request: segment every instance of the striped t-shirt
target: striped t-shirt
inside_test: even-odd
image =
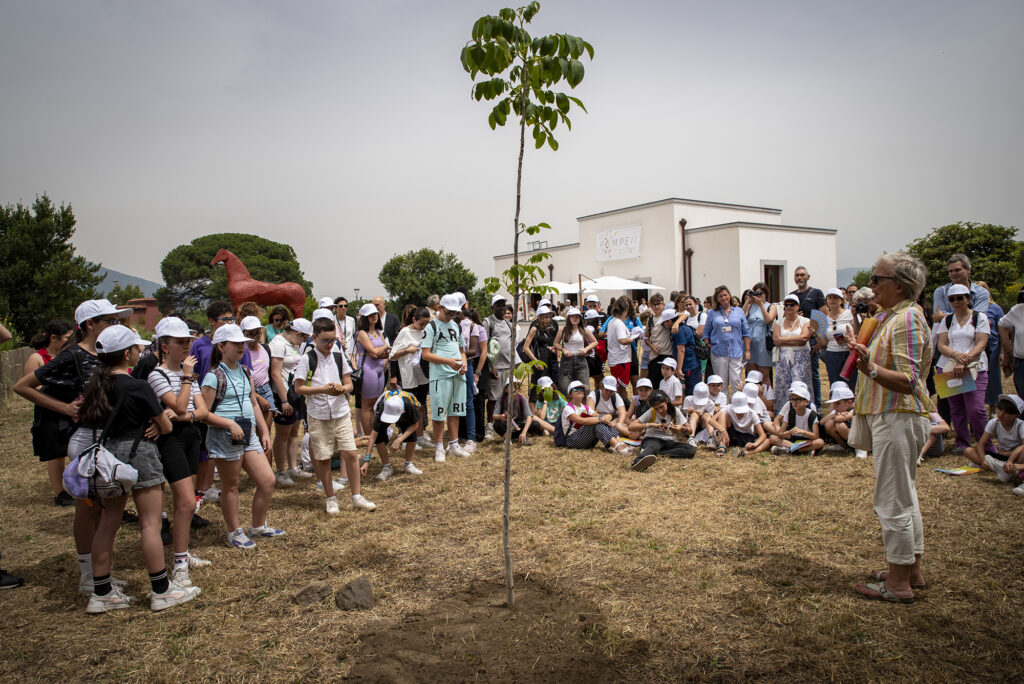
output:
[[[880,367],[899,371],[908,378],[914,390],[907,395],[887,389],[864,373],[859,374],[854,411],[858,415],[873,415],[888,412],[905,412],[927,416],[934,410],[926,386],[926,379],[931,366],[932,352],[930,325],[922,312],[911,300],[907,299],[878,315],[879,326],[868,345],[869,359]]]

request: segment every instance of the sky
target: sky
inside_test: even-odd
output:
[[[470,98],[471,81],[458,59],[475,20],[504,6],[476,1],[228,1],[0,0],[0,204],[30,203],[41,193],[72,205],[79,223],[74,240],[79,254],[119,271],[161,282],[159,263],[170,249],[212,232],[248,232],[292,245],[316,296],[383,293],[376,274],[392,255],[426,247],[453,252],[482,279],[493,272],[493,255],[511,252],[518,131],[487,127],[488,106]],[[572,91],[589,109],[572,115],[572,132],[560,128],[560,151],[526,149],[522,221],[550,223],[549,245],[574,242],[578,216],[674,197],[781,208],[783,223],[838,229],[837,265],[860,267],[941,225],[963,220],[1018,226],[1024,210],[1024,137],[1021,133],[1024,2],[938,0],[643,2],[546,0],[528,30],[536,36],[560,31],[584,37],[596,51],[582,84]]]

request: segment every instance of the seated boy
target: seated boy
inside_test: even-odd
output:
[[[496,434],[503,438],[507,430],[511,429],[512,439],[525,446],[530,445],[529,434],[543,434],[543,428],[537,423],[527,399],[519,390],[519,381],[512,372],[509,377],[508,384],[514,386],[514,392],[510,411],[508,405],[508,386],[507,386],[494,410],[493,419],[493,425]]]
[[[829,400],[824,402],[823,405],[831,405],[831,411],[821,420],[821,424],[827,434],[834,443],[825,448],[825,451],[833,452],[851,450],[847,442],[853,418],[853,411],[854,395],[845,381],[837,380],[831,387]]]
[[[925,458],[935,458],[941,456],[945,450],[944,436],[949,433],[950,427],[937,411],[929,413],[929,420],[931,425],[928,438],[925,443],[919,456],[918,465],[922,465]]]
[[[673,458],[693,458],[697,449],[693,446],[679,441],[688,431],[685,419],[679,408],[671,404],[666,394],[659,389],[650,393],[650,408],[630,424],[630,430],[642,434],[640,452],[631,465],[632,470],[641,472],[653,465],[656,460],[656,454],[661,454]]]
[[[996,407],[996,417],[990,420],[976,445],[965,449],[964,454],[970,461],[982,468],[994,472],[1001,482],[1010,482],[1021,469],[1021,455],[1024,451],[1024,422],[1019,418],[1024,408],[1024,401],[1017,395],[1000,394]]]
[[[724,381],[719,375],[712,375],[708,377],[707,384],[709,390],[709,394],[716,407],[716,411],[723,409],[729,404],[729,399],[723,391]]]
[[[684,395],[682,382],[676,374],[677,362],[675,358],[667,357],[660,364],[662,378],[659,385],[659,390],[665,393],[668,397],[671,404],[675,407],[681,407]]]
[[[556,422],[560,420],[562,412],[566,405],[566,401],[556,390],[552,379],[547,376],[542,376],[537,380],[538,396],[535,406],[535,422],[547,436],[553,436]]]
[[[688,422],[689,445],[696,447],[701,442],[709,444],[714,441],[717,430],[717,424],[713,420],[714,416],[718,409],[716,405],[711,399],[707,383],[700,382],[696,385],[692,395],[685,397],[683,404],[683,412]],[[717,448],[717,442],[713,445]]]
[[[742,389],[748,400],[748,404],[757,417],[766,436],[769,436],[775,433],[773,418],[761,396],[760,388],[757,384],[747,382]]]
[[[600,389],[592,392],[587,397],[586,404],[594,410],[601,421],[609,425],[618,431],[621,436],[629,437],[629,430],[625,418],[626,414],[625,403],[617,391],[618,383],[616,378],[610,375],[604,378]]]
[[[759,395],[763,403],[769,412],[774,412],[775,408],[774,395],[773,389],[770,385],[766,386],[764,382],[763,374],[759,371],[755,370],[751,370],[746,375],[745,383],[751,383],[757,385],[759,391]]]
[[[718,446],[716,456],[724,456],[728,447],[732,445],[731,453],[735,456],[755,453],[763,450],[769,445],[757,413],[750,408],[748,395],[742,391],[734,393],[730,404],[714,418],[719,430]]]
[[[416,434],[420,423],[420,403],[413,395],[403,391],[387,391],[380,396],[374,406],[374,419],[368,439],[369,445],[376,445],[383,466],[376,479],[385,482],[394,472],[390,459],[390,450],[400,450],[404,444],[405,458],[403,473],[416,476],[423,474],[412,462],[417,440]],[[371,446],[367,447],[360,470],[361,475],[366,475],[371,457]]]
[[[781,409],[775,419],[775,427],[776,433],[769,438],[773,454],[790,453],[795,442],[803,442],[795,452],[799,453],[809,453],[813,455],[816,450],[823,447],[824,443],[819,434],[819,425],[817,413],[810,407],[810,393],[803,382],[794,382],[789,389],[790,399]]]
[[[653,384],[649,378],[640,378],[637,382],[636,393],[632,395],[626,415],[625,421],[628,426],[641,415],[645,413],[649,407],[649,397],[653,390]],[[641,433],[630,431],[629,440],[639,440],[641,437]]]

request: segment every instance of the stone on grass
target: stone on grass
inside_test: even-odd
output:
[[[371,584],[367,576],[363,575],[345,585],[335,594],[335,601],[338,608],[342,610],[369,609],[373,606],[373,600]]]
[[[328,582],[314,582],[295,592],[292,597],[292,602],[298,604],[309,604],[318,603],[330,596],[333,590]]]

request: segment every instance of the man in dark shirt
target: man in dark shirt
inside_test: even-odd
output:
[[[800,302],[800,314],[810,320],[812,311],[824,309],[826,302],[822,290],[808,286],[810,274],[804,266],[798,266],[794,273],[794,278],[798,288],[790,293],[796,295]],[[812,380],[814,401],[816,407],[821,407],[821,398],[819,364],[819,346],[816,341],[817,335],[817,324],[811,324],[814,334],[812,338],[811,359]]]

